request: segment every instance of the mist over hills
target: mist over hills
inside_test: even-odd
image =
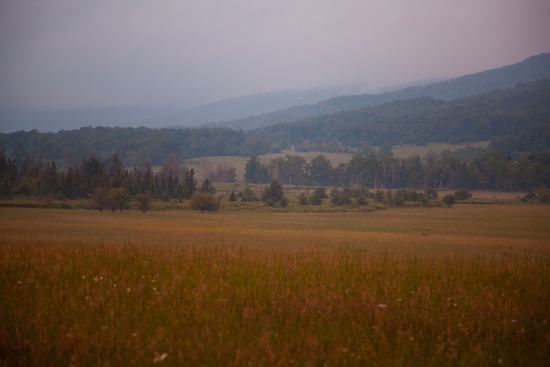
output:
[[[51,133],[28,132],[0,133],[0,151],[8,157],[19,158],[30,157],[35,160],[54,161],[64,165],[81,161],[92,154],[105,160],[116,151],[126,166],[137,166],[146,162],[159,166],[169,156],[181,159],[214,156],[246,156],[276,153],[292,148],[296,151],[329,152],[346,152],[369,151],[370,147],[387,144],[395,145],[406,144],[424,145],[431,142],[462,143],[480,141],[490,141],[490,149],[499,149],[502,153],[518,158],[535,151],[550,152],[550,78],[519,84],[512,88],[500,89],[474,96],[447,101],[430,97],[424,97],[390,102],[377,106],[325,115],[248,131],[226,128],[130,128],[88,127]]]
[[[144,125],[141,121],[158,117],[157,116],[171,113],[177,110],[172,106],[113,106],[109,107],[87,107],[66,109],[44,110],[40,109],[24,110],[0,110],[0,132],[7,132],[36,130],[42,132],[56,132],[62,130],[69,130],[76,129],[87,126],[108,126],[112,127],[119,126],[139,126]]]
[[[173,105],[165,106],[128,106],[88,107],[67,109],[45,110],[0,110],[0,132],[9,132],[35,129],[41,132],[56,132],[60,130],[68,130],[91,126],[120,127],[137,127],[162,128],[172,126],[184,127],[197,126],[207,123],[238,119],[279,110],[295,105],[312,104],[344,93],[346,90],[342,88],[327,89],[293,90],[263,93],[226,99],[195,107],[181,111],[181,108]]]
[[[328,99],[343,93],[343,89],[337,88],[329,89],[293,90],[263,93],[226,99],[214,102],[172,114],[145,121],[143,121],[145,126],[152,127],[186,127],[202,125],[208,123],[232,120],[271,112],[287,108],[291,106],[316,103],[320,101]]]
[[[346,91],[341,88],[306,90],[293,90],[258,94],[227,99],[177,112],[181,109],[176,106],[122,106],[52,110],[0,110],[0,132],[9,132],[35,129],[41,132],[53,132],[90,126],[123,127],[138,127],[143,126],[151,128],[200,126],[205,127],[229,127],[233,129],[251,130],[283,122],[288,122],[311,117],[374,106],[388,102],[426,96],[444,100],[451,100],[462,97],[474,95],[495,89],[512,87],[517,84],[550,77],[550,52],[531,57],[523,61],[512,65],[421,86],[413,86],[376,94],[357,94],[352,88]]]
[[[518,84],[550,77],[550,52],[528,58],[521,62],[499,68],[460,77],[423,86],[414,86],[379,94],[366,94],[335,97],[315,104],[291,107],[283,110],[237,120],[206,125],[210,127],[229,127],[235,129],[251,130],[283,122],[289,122],[316,116],[360,109],[398,100],[403,100],[422,97],[430,97],[448,101],[464,97],[471,96],[497,89],[503,89],[512,87]]]

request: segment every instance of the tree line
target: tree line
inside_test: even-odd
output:
[[[361,187],[373,189],[444,189],[493,190],[523,192],[530,192],[539,187],[550,187],[550,152],[534,152],[514,161],[500,150],[490,150],[482,153],[469,162],[452,153],[438,154],[432,151],[424,158],[414,155],[404,158],[394,158],[391,146],[383,146],[378,152],[356,153],[348,162],[334,166],[322,153],[308,162],[300,155],[290,155],[273,159],[268,162],[261,162],[259,157],[254,154],[247,162],[244,173],[244,182],[252,184],[268,184],[275,181],[283,185],[350,187]],[[118,190],[119,202],[125,202],[124,195],[131,197],[147,193],[160,200],[189,199],[196,191],[215,192],[213,182],[236,182],[235,167],[221,166],[210,171],[210,175],[202,182],[202,186],[198,185],[193,169],[184,168],[174,154],[167,155],[159,169],[154,170],[149,163],[129,169],[125,167],[119,153],[113,153],[104,161],[93,154],[68,168],[60,169],[55,161],[48,162],[38,158],[26,157],[21,160],[8,157],[4,151],[0,151],[0,198],[19,196],[48,196],[71,199],[88,198],[98,189],[109,190]],[[108,197],[106,191],[94,193]]]
[[[490,150],[482,153],[469,163],[458,156],[450,153],[442,155],[431,151],[424,159],[415,154],[406,158],[395,158],[391,151],[384,153],[381,148],[377,154],[373,150],[367,154],[355,153],[349,162],[335,166],[322,154],[315,157],[309,163],[300,155],[290,155],[273,159],[266,163],[262,163],[258,156],[252,156],[246,164],[244,178],[246,182],[264,184],[275,180],[286,185],[328,186],[345,187],[362,187],[376,189],[397,189],[406,188],[423,189],[427,188],[438,189],[498,190],[505,191],[527,192],[539,187],[550,187],[550,153],[537,152],[529,154],[515,161],[499,150]]]
[[[59,169],[55,162],[45,162],[41,159],[34,159],[27,157],[20,162],[9,158],[1,151],[0,156],[0,198],[7,198],[17,196],[29,196],[73,199],[90,198],[94,200],[100,209],[123,209],[132,198],[144,201],[153,197],[162,200],[178,199],[182,200],[189,199],[198,191],[214,194],[215,189],[211,180],[205,179],[200,186],[195,177],[194,169],[187,169],[172,159],[167,159],[160,169],[155,172],[149,163],[143,166],[130,169],[125,168],[119,155],[115,152],[104,161],[93,155],[66,169]]]

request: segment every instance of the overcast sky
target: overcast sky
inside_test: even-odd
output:
[[[59,108],[88,106],[178,104],[184,107],[247,94],[288,89],[364,85],[372,90],[386,86],[433,78],[448,78],[518,62],[530,56],[550,51],[550,0],[179,0],[86,0],[0,0],[0,108]]]

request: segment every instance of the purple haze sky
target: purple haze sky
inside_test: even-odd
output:
[[[176,104],[187,107],[230,97],[277,90],[360,85],[372,90],[392,85],[434,78],[449,78],[518,62],[530,56],[550,51],[550,0],[544,0],[183,0],[179,1],[161,0],[2,0],[0,4],[0,108],[58,108],[87,106]]]

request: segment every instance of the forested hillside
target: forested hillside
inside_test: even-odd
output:
[[[313,118],[291,123],[281,124],[249,132],[235,131],[228,128],[168,129],[90,127],[55,133],[40,133],[35,131],[0,134],[0,145],[8,157],[39,157],[44,160],[57,162],[63,168],[88,157],[92,152],[103,159],[114,152],[118,153],[126,166],[134,166],[147,162],[153,165],[160,165],[168,155],[176,155],[180,160],[204,156],[233,155],[247,156],[275,152],[295,146],[298,151],[352,151],[357,148],[387,143],[395,145],[404,143],[421,144],[428,142],[449,142],[453,143],[491,140],[491,146],[518,157],[524,152],[550,150],[550,79],[522,84],[512,88],[447,102],[427,97],[390,103],[379,106]]]
[[[522,84],[510,89],[498,90],[473,97],[468,97],[448,102],[427,97],[393,102],[374,107],[316,117],[295,122],[278,124],[264,129],[261,134],[267,139],[280,136],[280,144],[287,140],[299,150],[308,150],[317,151],[327,147],[339,145],[355,148],[368,144],[377,145],[387,142],[394,145],[401,144],[424,144],[428,142],[446,142],[455,143],[488,140],[492,140],[492,147],[499,148],[508,153],[550,149],[550,78],[544,80]]]
[[[448,101],[469,96],[473,96],[497,89],[504,89],[512,87],[518,84],[534,81],[550,77],[550,54],[546,53],[531,57],[521,62],[503,67],[460,77],[453,79],[423,86],[416,86],[379,94],[367,94],[335,97],[319,103],[293,107],[278,111],[233,121],[226,121],[208,126],[215,127],[225,126],[235,129],[252,129],[264,127],[282,122],[288,122],[317,116],[345,111],[352,111],[362,108],[375,106],[393,101],[426,97],[430,97]]]

